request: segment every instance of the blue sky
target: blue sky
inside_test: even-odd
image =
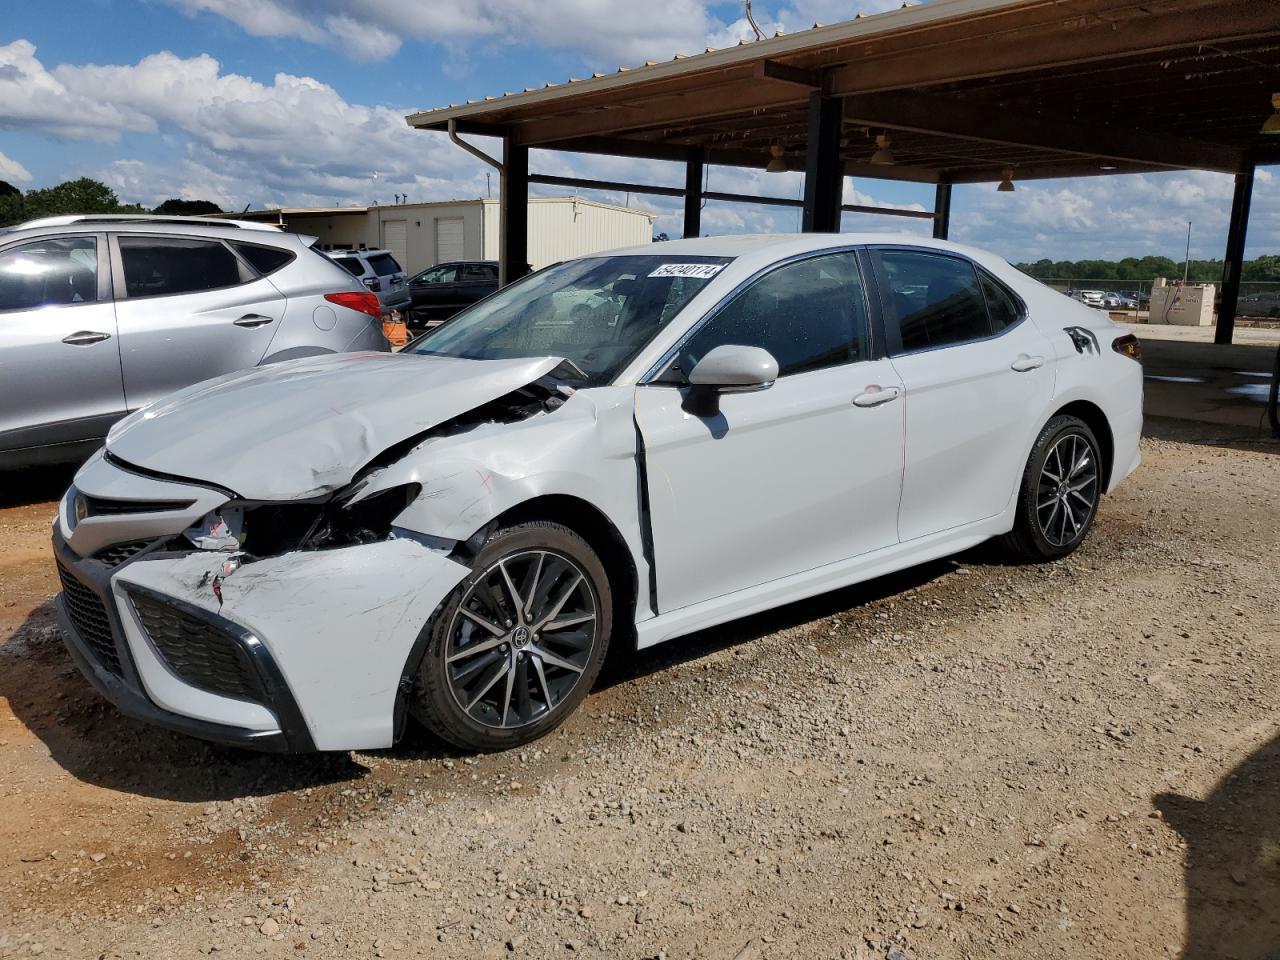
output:
[[[483,194],[486,169],[439,135],[411,131],[402,123],[405,112],[430,107],[736,42],[749,34],[738,2],[582,0],[188,0],[60,0],[56,18],[44,4],[7,4],[0,30],[0,177],[28,189],[83,175],[104,179],[126,200],[151,204],[172,196],[212,199],[225,207],[390,202],[395,192],[421,201]],[[1231,178],[1202,172],[1021,183],[1014,194],[996,194],[992,184],[958,187],[953,212],[952,237],[996,250],[1012,260],[1162,254],[1181,258],[1187,220],[1194,220],[1193,257],[1221,257],[1231,192]],[[755,15],[768,31],[797,29],[897,7],[897,0],[754,0]],[[677,185],[683,175],[670,164],[538,153],[532,165],[540,171]],[[715,232],[797,229],[795,212],[752,205],[708,204],[705,228]],[[1265,169],[1256,186],[1248,256],[1280,250],[1280,183]],[[713,167],[712,190],[796,196],[799,176]],[[847,202],[930,207],[930,187],[860,179],[846,183]],[[928,229],[925,221],[846,215],[844,229]],[[674,200],[631,198],[658,213],[657,229],[678,233],[679,214]]]

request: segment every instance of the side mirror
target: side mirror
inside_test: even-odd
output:
[[[759,347],[727,344],[712,349],[695,366],[689,375],[690,385],[682,407],[691,414],[702,417],[714,416],[719,413],[719,398],[721,394],[756,392],[770,388],[779,376],[777,360],[767,351]]]

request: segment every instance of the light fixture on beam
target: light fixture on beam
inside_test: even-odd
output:
[[[997,192],[1014,192],[1015,188],[1013,181],[1014,170],[1011,168],[1007,168],[1002,171],[1002,179],[997,188]]]
[[[1273,109],[1273,113],[1264,123],[1261,128],[1261,133],[1275,135],[1280,134],[1280,93],[1274,93],[1271,98],[1271,102]]]
[[[870,159],[870,163],[874,165],[893,165],[895,162],[895,158],[891,148],[891,138],[886,134],[878,134],[876,138],[877,149]]]
[[[789,168],[783,158],[785,148],[780,144],[774,143],[770,148],[771,158],[766,167],[766,172],[774,173],[787,172]]]

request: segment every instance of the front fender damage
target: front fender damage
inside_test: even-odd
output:
[[[223,575],[227,554],[206,552],[135,562],[116,575],[122,586],[134,583],[188,602],[241,625],[255,635],[275,658],[320,751],[387,747],[393,743],[396,700],[411,650],[434,610],[467,574],[468,568],[418,539],[397,536],[381,542],[319,551],[296,551],[247,563]],[[221,602],[213,588],[218,582]]]

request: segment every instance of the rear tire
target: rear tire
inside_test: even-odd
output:
[[[464,750],[500,751],[527,743],[553,730],[581,703],[597,679],[607,652],[613,618],[612,601],[607,574],[597,554],[581,536],[563,525],[544,521],[529,521],[499,529],[490,535],[472,563],[473,572],[449,594],[428,625],[428,640],[411,699],[410,710],[425,727]]]
[[[1078,548],[1092,527],[1105,481],[1098,442],[1090,427],[1076,416],[1060,415],[1051,419],[1040,433],[1028,458],[1015,504],[1015,523],[1011,532],[1000,538],[1000,546],[1015,558],[1040,562],[1062,558]]]

